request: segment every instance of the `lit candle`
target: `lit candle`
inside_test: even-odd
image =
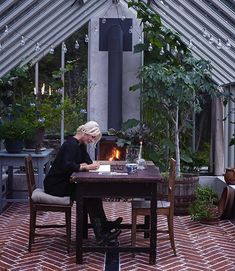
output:
[[[41,90],[41,94],[44,95],[45,91],[45,83],[43,83]]]
[[[140,160],[142,156],[142,141],[140,141],[140,147],[138,160]]]

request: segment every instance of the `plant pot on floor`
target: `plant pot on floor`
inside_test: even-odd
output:
[[[25,148],[28,149],[34,149],[41,148],[42,146],[43,141],[44,139],[45,133],[45,129],[43,128],[37,128],[34,135],[33,134],[32,138],[25,139]]]
[[[207,218],[205,218],[200,220],[200,223],[210,225],[218,225],[219,221],[219,216],[215,216],[217,217]]]
[[[21,139],[5,139],[5,142],[4,140],[5,147],[8,153],[20,153],[23,149],[23,140]]]

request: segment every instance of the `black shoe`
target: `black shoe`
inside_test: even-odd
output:
[[[106,232],[101,235],[99,239],[97,239],[97,243],[101,246],[105,246],[109,244],[109,242],[114,241],[116,241],[118,236],[119,236],[121,232],[120,228],[119,230],[113,230],[109,232]]]
[[[117,229],[119,228],[121,223],[122,223],[123,219],[122,217],[118,217],[116,220],[112,221],[106,221],[104,225],[104,229],[108,231],[112,230],[113,229]]]

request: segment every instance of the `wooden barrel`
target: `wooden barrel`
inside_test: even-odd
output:
[[[188,209],[190,204],[194,201],[195,201],[195,194],[197,187],[199,184],[199,176],[194,174],[183,174],[183,176],[178,179],[177,178],[175,189],[175,215],[188,215],[189,213]]]
[[[196,189],[199,184],[199,176],[194,174],[183,174],[181,178],[177,178],[175,188],[175,215],[188,215],[189,213],[188,208],[191,203],[195,200],[195,195]],[[166,176],[163,181],[158,183],[158,195],[161,200],[165,200],[167,199],[168,187],[168,180]]]

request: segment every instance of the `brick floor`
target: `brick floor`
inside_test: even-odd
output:
[[[170,246],[169,241],[159,241],[157,244],[157,262],[155,266],[148,266],[148,255],[143,253],[137,254],[134,259],[130,253],[120,253],[120,270],[125,271],[142,271],[140,270],[157,271],[235,271],[235,222],[227,220],[220,221],[218,225],[214,226],[205,225],[191,221],[188,216],[177,216],[175,219],[175,237],[177,252],[177,257],[173,256]],[[22,203],[13,204],[0,215],[0,270],[22,271],[41,270],[45,271],[56,270],[87,270],[91,271],[100,270],[104,270],[104,263],[105,255],[97,253],[84,253],[84,265],[75,265],[75,206],[73,210],[72,233],[72,248],[69,257],[66,253],[66,244],[64,236],[64,229],[41,229],[42,236],[37,236],[31,253],[27,252],[28,236],[29,208],[27,204]],[[104,202],[107,215],[110,219],[114,219],[118,216],[124,216],[124,222],[130,222],[130,203],[126,202]],[[63,215],[50,213],[43,213],[38,216],[40,222],[46,223],[48,219],[55,222],[64,219]],[[124,229],[119,238],[120,244],[130,244],[130,231]],[[148,244],[148,239],[143,239],[143,234],[138,233],[137,245]],[[91,243],[95,242],[94,236],[92,230],[89,230],[89,238],[87,242]],[[160,216],[158,223],[161,227],[165,225],[165,220]]]

